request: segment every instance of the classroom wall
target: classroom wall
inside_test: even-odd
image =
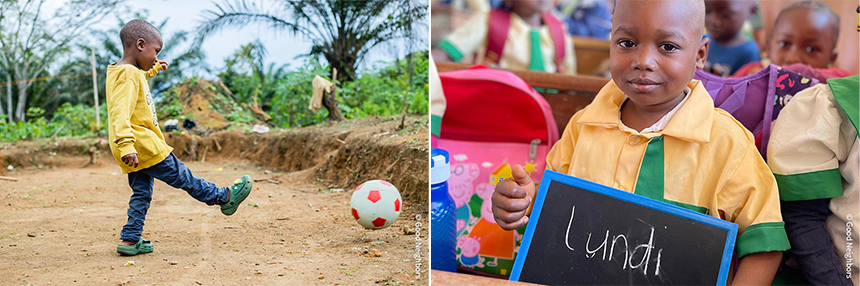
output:
[[[856,0],[818,0],[832,9],[840,18],[840,30],[837,48],[838,55],[835,67],[849,71],[855,74],[860,73],[860,51],[857,46],[860,46],[860,34],[857,30],[858,20],[857,8],[860,2]],[[761,9],[762,23],[765,30],[769,33],[777,16],[782,8],[800,0],[761,0]]]

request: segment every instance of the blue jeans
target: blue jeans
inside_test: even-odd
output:
[[[790,253],[794,255],[806,279],[814,285],[853,285],[851,279],[847,279],[843,266],[835,250],[834,243],[825,227],[825,218],[831,214],[829,207],[830,198],[802,201],[780,201],[785,228],[791,245]]]
[[[121,240],[138,241],[141,235],[146,214],[152,198],[154,177],[175,188],[183,189],[194,198],[209,205],[220,205],[228,202],[228,189],[224,187],[217,187],[214,183],[208,182],[192,174],[188,168],[171,153],[168,157],[154,166],[128,174],[128,182],[134,193],[129,200],[128,221],[121,231]]]

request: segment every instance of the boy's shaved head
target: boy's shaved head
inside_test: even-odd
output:
[[[702,34],[704,34],[705,12],[706,12],[704,0],[677,0],[671,1],[673,6],[674,5],[684,8],[682,10],[689,12],[687,13],[675,16],[681,17],[681,23],[690,24],[694,24],[701,28]],[[618,0],[613,7],[612,13],[614,16],[615,11],[619,6],[623,6],[631,2],[640,2],[647,3],[647,0]]]
[[[135,44],[136,40],[141,38],[148,42],[154,41],[156,39],[160,39],[161,37],[160,33],[156,27],[144,20],[138,19],[134,19],[124,25],[120,32],[120,36],[122,44],[125,47]]]

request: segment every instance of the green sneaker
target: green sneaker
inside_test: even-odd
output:
[[[144,239],[140,239],[136,244],[130,246],[128,245],[118,244],[117,248],[117,252],[121,254],[121,255],[130,256],[147,253],[153,252],[154,248],[153,244],[148,240]]]
[[[252,188],[251,179],[249,175],[245,175],[240,178],[235,180],[233,185],[227,188],[230,192],[229,201],[221,206],[221,212],[226,215],[231,215],[235,213],[240,204],[247,198]]]

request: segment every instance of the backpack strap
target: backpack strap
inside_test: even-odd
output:
[[[488,26],[487,45],[484,59],[477,62],[480,64],[499,64],[503,51],[505,42],[507,41],[508,34],[511,23],[510,14],[511,12],[502,8],[491,9],[490,13]]]
[[[555,49],[555,57],[554,61],[556,65],[557,69],[556,73],[563,73],[564,71],[565,45],[565,41],[563,27],[562,23],[551,13],[547,12],[542,13],[542,18],[544,23],[549,29],[553,42]]]

